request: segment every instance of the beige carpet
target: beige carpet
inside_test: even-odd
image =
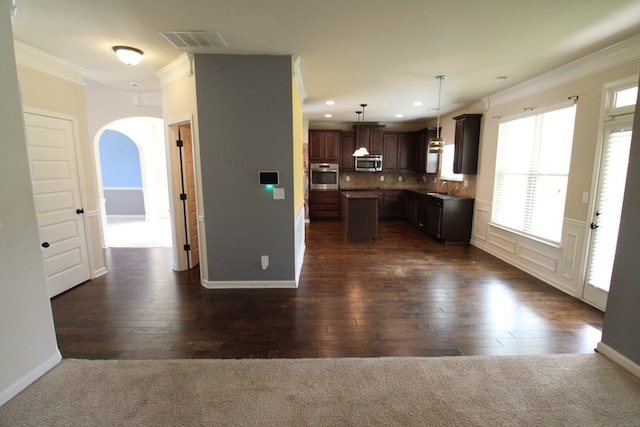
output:
[[[0,426],[148,426],[313,425],[342,426],[409,425],[432,426],[446,425],[519,426],[640,426],[640,380],[602,355],[576,355],[477,357],[330,359],[181,360],[159,361],[105,361],[65,360],[59,365],[0,409]]]

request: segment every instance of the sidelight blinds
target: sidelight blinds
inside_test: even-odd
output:
[[[598,227],[592,235],[592,245],[591,262],[589,266],[588,283],[598,288],[608,291],[610,283],[616,249],[621,214],[625,188],[628,162],[632,133],[630,126],[627,128],[607,129],[601,164],[599,191],[596,209],[597,223]]]
[[[492,218],[492,223],[550,241],[559,242],[561,237],[572,143],[576,106],[570,106],[503,122],[499,127],[496,172]]]

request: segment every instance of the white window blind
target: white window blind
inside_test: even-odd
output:
[[[498,147],[492,216],[493,223],[537,237],[559,243],[561,237],[575,118],[575,105],[503,122],[499,125]]]
[[[593,232],[592,239],[591,259],[588,275],[588,283],[598,288],[608,291],[610,284],[613,265],[615,257],[624,193],[632,132],[630,126],[628,128],[608,129],[604,143],[601,167],[599,189],[596,210],[598,228]]]

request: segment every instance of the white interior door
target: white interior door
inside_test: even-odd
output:
[[[49,295],[52,297],[90,279],[90,270],[82,204],[76,155],[76,145],[74,127],[72,120],[30,113],[25,113],[26,135],[36,210]]]
[[[587,275],[582,298],[604,311],[606,305],[615,256],[621,214],[626,180],[628,162],[632,131],[630,122],[606,125],[597,189],[595,211],[592,220]]]

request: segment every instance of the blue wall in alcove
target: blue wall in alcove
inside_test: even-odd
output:
[[[143,188],[139,152],[135,143],[128,136],[113,130],[105,130],[100,138],[99,145],[101,172],[107,215],[130,215],[137,216],[145,214]]]
[[[118,187],[119,188],[142,188],[142,180],[140,164],[140,158],[137,146],[130,138],[119,132],[112,130],[105,130],[100,138],[99,148],[103,187],[108,188]]]

